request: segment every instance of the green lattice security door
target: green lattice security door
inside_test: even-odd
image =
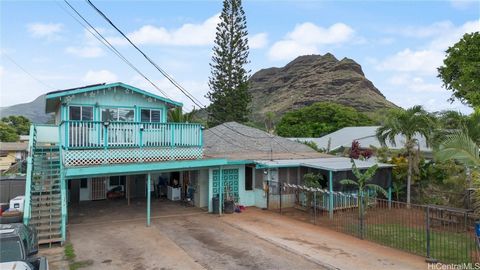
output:
[[[223,198],[227,198],[227,191],[229,196],[233,197],[236,202],[238,202],[239,194],[239,169],[223,169],[223,188],[224,186]],[[219,196],[220,188],[220,183],[219,170],[213,170],[213,197]]]

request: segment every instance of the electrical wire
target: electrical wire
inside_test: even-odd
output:
[[[149,61],[158,71],[178,89],[188,98],[196,105],[200,108],[205,108],[205,106],[196,98],[178,83],[165,71],[161,68],[145,53],[136,45],[131,41],[129,37],[124,34],[104,13],[95,6],[90,0],[86,0],[89,5],[98,13],[114,28],[139,52],[141,53],[143,57]]]
[[[4,56],[6,58],[21,70],[24,72],[36,81],[48,88],[53,89],[54,87],[50,85],[39,79],[24,68],[17,62],[7,54],[5,53],[3,53],[2,56]]]
[[[74,11],[89,27],[88,27],[74,16],[74,15],[69,12],[62,6],[57,2],[56,3],[68,14],[75,20],[91,34],[100,42],[135,71],[161,93],[166,97],[170,99],[166,92],[161,89],[132,63],[115,48],[96,28],[83,16],[66,0],[63,1],[68,5],[68,7]],[[92,32],[92,28],[94,32],[96,33]]]

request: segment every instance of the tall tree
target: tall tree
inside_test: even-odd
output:
[[[406,110],[394,109],[388,113],[383,126],[377,129],[376,135],[381,144],[385,147],[387,139],[392,145],[396,146],[396,136],[401,135],[405,137],[404,146],[406,150],[408,162],[407,185],[407,204],[410,205],[411,197],[411,188],[412,178],[414,170],[418,170],[418,165],[416,165],[418,158],[418,150],[415,150],[419,145],[415,135],[421,135],[426,139],[427,143],[431,141],[433,128],[436,126],[435,119],[420,106],[415,106]]]
[[[480,32],[473,32],[475,33],[465,34],[459,42],[448,48],[446,52],[447,54],[444,60],[444,65],[438,68],[439,73],[438,77],[442,79],[445,88],[453,92],[451,99],[452,102],[455,97],[463,103],[468,104],[473,107],[480,107],[480,52]]]
[[[197,111],[195,110],[190,111],[192,112],[183,113],[182,108],[180,107],[179,107],[169,110],[168,114],[168,118],[169,122],[183,123],[194,122],[195,122],[195,115]]]
[[[251,97],[248,91],[248,81],[250,71],[246,70],[245,65],[249,63],[248,57],[249,53],[248,38],[246,19],[241,0],[224,0],[223,5],[223,9],[220,16],[220,22],[217,26],[215,44],[213,52],[211,67],[211,75],[209,79],[209,83],[210,91],[206,94],[211,103],[208,109],[209,116],[208,121],[209,126],[214,126],[228,121],[247,122],[249,111],[248,107]]]
[[[4,117],[0,120],[15,129],[17,134],[20,135],[28,135],[30,129],[31,121],[27,118],[23,116],[19,116],[11,115],[13,116]]]

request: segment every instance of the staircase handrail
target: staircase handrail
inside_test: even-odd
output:
[[[28,150],[27,165],[27,171],[26,176],[24,210],[23,217],[23,221],[25,225],[29,224],[31,217],[31,189],[33,174],[33,157],[35,148],[36,140],[36,129],[34,124],[30,125],[29,138]]]

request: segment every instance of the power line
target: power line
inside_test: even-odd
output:
[[[35,76],[29,72],[24,68],[21,65],[8,55],[7,54],[3,54],[1,55],[5,57],[20,69],[36,81],[48,88],[51,89],[55,88],[54,87],[50,85],[39,79]]]
[[[117,50],[98,30],[90,23],[66,0],[63,1],[86,23],[89,27],[88,27],[80,21],[72,14],[69,12],[62,6],[57,2],[58,5],[69,15],[96,38],[100,42],[105,46],[118,57],[128,65],[134,70],[142,77],[146,80],[155,88],[165,96],[168,98],[170,98],[167,93],[162,90],[152,81],[144,74],[132,63]],[[91,29],[92,29],[96,32],[94,34]]]
[[[141,53],[143,57],[149,61],[154,67],[189,99],[196,105],[200,108],[204,108],[205,106],[196,98],[179,84],[165,71],[162,69],[148,56],[125,35],[107,16],[93,4],[90,0],[86,0],[89,5],[98,13],[114,28],[134,47],[137,51]]]

